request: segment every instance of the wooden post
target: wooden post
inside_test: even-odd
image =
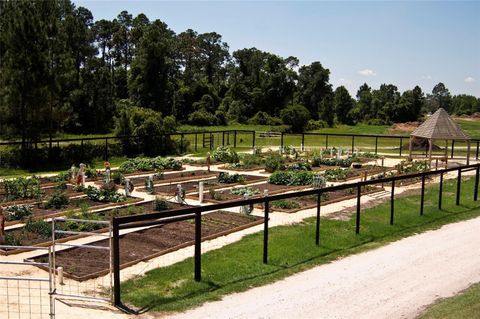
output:
[[[471,144],[470,140],[467,140],[467,154],[466,165],[469,165],[470,161],[470,156]]]
[[[409,142],[409,155],[408,159],[411,160],[412,160],[412,148],[413,136],[411,136]]]
[[[430,139],[428,140],[429,144],[429,162],[428,167],[431,168],[432,153],[433,143],[433,139]]]

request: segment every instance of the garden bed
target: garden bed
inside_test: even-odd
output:
[[[269,195],[287,192],[302,189],[310,188],[310,185],[302,186],[295,186],[277,185],[266,182],[250,186],[246,186],[253,191],[249,196],[250,198],[254,197],[263,196],[265,188],[267,189]],[[214,191],[215,195],[208,190],[204,192],[204,201],[216,203],[235,200],[239,200],[244,198],[244,196],[240,194],[232,194],[230,190],[235,189],[244,188],[242,187],[235,187],[237,188],[228,189],[220,191]],[[198,195],[189,195],[186,197],[193,199],[198,199]],[[213,194],[215,198],[211,198]]]
[[[312,195],[308,196],[297,197],[270,203],[270,210],[287,213],[294,213],[303,210],[317,207],[317,195]],[[350,189],[340,190],[332,192],[324,193],[321,200],[321,206],[326,205],[350,199],[357,197],[356,188],[352,188]],[[361,194],[366,195],[385,190],[383,187],[372,186],[362,190]],[[259,205],[256,207],[260,208],[263,206]]]
[[[201,178],[212,177],[219,173],[217,172],[205,170],[194,170],[192,171],[176,171],[172,173],[164,174],[159,176],[154,174],[154,171],[150,174],[147,173],[142,175],[142,176],[130,178],[130,182],[132,182],[134,186],[139,188],[143,188],[145,183],[145,179],[150,175],[154,175],[154,180],[153,178],[155,184],[170,183]]]
[[[195,226],[194,221],[181,221],[153,227],[125,234],[120,237],[120,263],[122,269],[133,265],[139,262],[145,261],[194,244]],[[79,281],[83,281],[108,274],[109,270],[109,250],[77,248],[70,248],[56,253],[56,266],[63,267],[65,276]],[[248,228],[263,223],[263,218],[259,217],[242,215],[234,213],[220,211],[202,215],[202,241],[209,240]],[[109,240],[102,240],[92,244],[105,247],[109,245]],[[32,259],[40,263],[45,260],[46,256],[42,255]],[[83,267],[77,261],[82,260],[86,263],[91,260],[92,263]]]
[[[239,185],[241,185],[258,182],[266,180],[267,178],[262,176],[248,175],[242,175],[245,181],[234,183],[221,183],[218,177],[209,179],[200,180],[204,182],[204,189],[213,189],[224,188]],[[163,185],[158,185],[154,187],[155,194],[174,195],[177,188],[178,183],[171,184]],[[190,182],[181,183],[182,188],[187,192],[198,192],[198,187],[199,181],[188,181]],[[137,189],[142,192],[147,192],[145,187]]]
[[[89,211],[104,208],[115,206],[133,204],[144,200],[140,198],[130,197],[127,201],[121,202],[104,202],[96,201],[92,200],[85,196],[77,198],[71,199],[68,205],[58,209],[54,208],[44,208],[42,203],[36,203],[32,204],[32,213],[30,217],[34,220],[38,220],[56,217],[65,215],[67,213],[73,213],[78,212],[82,210],[82,206],[87,207]],[[16,225],[17,224],[24,223],[25,220],[21,219],[22,220],[8,221],[6,222],[6,226]]]

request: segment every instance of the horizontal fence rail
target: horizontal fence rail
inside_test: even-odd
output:
[[[444,174],[451,172],[457,172],[457,182],[456,205],[460,205],[461,179],[462,172],[475,171],[475,187],[473,199],[477,200],[480,171],[480,163],[412,174],[401,175],[384,178],[337,185],[324,188],[307,190],[248,199],[227,201],[227,202],[182,209],[168,210],[162,212],[130,216],[114,217],[112,222],[113,244],[114,304],[119,308],[128,309],[121,303],[120,274],[120,230],[149,226],[159,225],[184,220],[195,220],[194,277],[196,281],[201,281],[201,213],[236,207],[257,204],[263,204],[264,214],[264,232],[263,262],[268,264],[268,237],[269,203],[273,201],[312,195],[317,195],[316,227],[315,241],[318,246],[320,242],[320,217],[321,195],[325,193],[354,188],[356,192],[356,215],[355,230],[356,234],[360,234],[361,216],[361,191],[363,187],[370,185],[391,183],[391,200],[390,225],[394,224],[394,199],[395,181],[420,178],[421,184],[421,197],[419,209],[419,215],[423,215],[425,181],[427,177],[439,176],[439,200],[438,207],[441,209]]]

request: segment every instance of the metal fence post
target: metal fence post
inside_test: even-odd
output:
[[[360,184],[357,184],[357,198],[356,215],[356,234],[359,234],[360,228],[360,202],[361,192],[361,188]]]
[[[281,145],[280,146],[283,152],[284,142],[284,132],[281,132]]]
[[[317,203],[316,222],[316,242],[315,240],[317,247],[320,243],[320,213],[321,201],[321,197],[322,193],[320,191],[317,196]]]
[[[451,147],[451,158],[453,158],[454,154],[454,148],[455,142],[456,141],[452,140]]]
[[[252,149],[254,149],[256,144],[256,131],[253,131],[252,136]]]
[[[302,133],[301,148],[302,148],[301,151],[304,151],[305,147],[304,140],[305,142],[305,135],[306,134]]]
[[[443,182],[443,172],[440,173],[439,190],[438,209],[441,210],[442,208],[442,204]]]
[[[237,130],[235,130],[234,133],[234,148],[238,147],[237,146]]]
[[[457,206],[460,205],[460,201],[461,185],[461,168],[458,169],[457,184],[456,200],[456,204]]]
[[[328,137],[330,136],[326,135],[325,138],[326,149],[328,149]]]
[[[480,176],[480,167],[478,166],[477,165],[476,170],[475,184],[474,191],[474,201],[477,201],[478,197],[479,178]]]
[[[378,136],[376,136],[375,139],[375,154],[377,154],[378,146]]]
[[[424,209],[424,201],[425,183],[425,175],[422,175],[421,184],[421,201],[420,215],[423,215]]]
[[[354,147],[355,139],[355,135],[352,135],[352,142],[351,149],[352,155],[354,152]]]
[[[201,212],[197,212],[195,215],[195,245],[194,260],[195,258],[194,264],[195,262],[194,269],[194,278],[197,282],[201,281]]]
[[[392,181],[391,192],[391,207],[390,221],[390,225],[393,225],[394,221],[394,196],[395,184],[395,180]]]
[[[222,146],[225,146],[225,131],[222,131]]]
[[[480,141],[478,140],[477,139],[476,146],[476,160],[478,160],[479,156],[479,147]]]
[[[268,263],[268,232],[269,212],[269,202],[267,199],[264,204],[264,233],[263,252],[263,263],[266,264]]]
[[[184,135],[182,132],[181,136],[180,147],[180,153],[183,153],[184,149]]]

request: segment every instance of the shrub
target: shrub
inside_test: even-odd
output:
[[[297,163],[294,163],[285,167],[285,170],[296,170],[311,171],[311,169],[312,165],[311,165],[307,162],[301,162]]]
[[[53,194],[49,197],[44,205],[44,207],[48,209],[51,208],[60,209],[67,206],[70,202],[69,198],[65,192],[56,190]]]
[[[310,119],[307,124],[306,126],[306,130],[309,131],[316,130],[328,127],[328,125],[325,121],[321,120],[316,120]]]
[[[311,185],[313,181],[313,177],[315,176],[315,173],[307,171],[276,171],[270,176],[269,181],[271,184],[296,186]]]
[[[121,172],[115,171],[111,174],[111,179],[115,184],[119,185],[123,185],[125,183],[125,179],[124,175]]]
[[[245,181],[245,177],[241,175],[237,174],[234,174],[230,175],[229,173],[225,172],[220,172],[218,177],[218,181],[221,183],[229,184],[236,183],[241,183]]]
[[[31,205],[13,205],[15,206],[10,206],[5,208],[4,210],[6,214],[6,221],[16,221],[21,220],[32,215],[32,210],[33,206]]]
[[[253,195],[259,194],[259,190],[258,189],[254,189],[251,187],[242,187],[238,188],[234,188],[230,190],[231,194],[238,195],[247,195],[250,197],[255,196]]]
[[[217,119],[216,118],[213,114],[205,110],[197,110],[199,111],[195,111],[189,115],[188,120],[190,124],[201,126],[207,126],[216,124]]]
[[[241,157],[240,162],[242,165],[243,166],[247,168],[254,167],[262,165],[264,161],[262,157],[256,154],[255,155],[249,154],[243,154]]]
[[[292,200],[277,200],[271,202],[272,207],[276,207],[284,209],[294,209],[302,207],[300,205],[300,204]]]
[[[341,168],[338,168],[334,169],[329,169],[325,171],[323,175],[327,180],[328,181],[336,181],[346,179],[348,175],[347,176],[348,172],[349,171]]]
[[[289,105],[281,111],[280,116],[284,124],[290,125],[292,132],[303,132],[305,129],[310,118],[310,113],[306,107],[302,105]]]
[[[164,198],[160,197],[156,197],[153,204],[154,204],[154,210],[157,211],[162,211],[170,209],[170,205],[168,201]]]
[[[7,200],[28,199],[39,199],[41,195],[41,189],[39,180],[35,177],[28,178],[22,177],[9,180],[3,180],[3,185],[5,192]]]
[[[99,202],[122,202],[127,200],[126,196],[118,193],[114,190],[98,189],[92,186],[88,186],[84,191],[88,198],[91,200]]]
[[[25,225],[24,229],[29,232],[38,234],[39,235],[44,238],[51,238],[52,234],[52,229],[51,225],[47,222],[43,220],[33,221],[35,220],[29,219],[28,220]]]
[[[236,151],[228,147],[220,146],[214,150],[212,154],[212,158],[217,161],[227,163],[238,163],[239,161],[239,157]]]
[[[317,156],[313,156],[312,159],[312,166],[317,167],[322,166],[320,165],[333,166],[350,167],[353,161],[353,158],[340,159],[332,158],[321,158]]]
[[[177,160],[173,158],[165,158],[161,157],[149,158],[136,157],[136,158],[129,159],[120,165],[119,170],[124,173],[130,173],[136,171],[142,171],[161,170],[170,169],[177,170],[181,170],[183,166],[182,161]]]
[[[276,153],[272,153],[265,161],[265,170],[268,172],[274,172],[283,168],[284,163],[284,159],[280,154]]]

